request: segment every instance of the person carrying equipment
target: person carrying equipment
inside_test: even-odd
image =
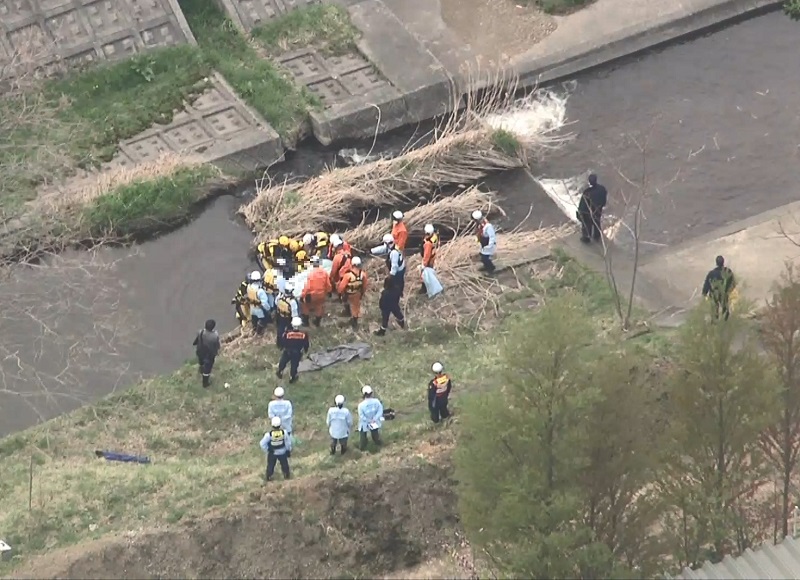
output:
[[[426,224],[424,227],[424,238],[422,252],[422,273],[421,271],[422,284],[419,293],[423,295],[427,293],[430,298],[440,293],[443,289],[435,273],[435,260],[440,242],[439,236],[432,224]]]
[[[350,267],[342,276],[337,289],[338,294],[344,297],[345,301],[345,314],[351,318],[351,325],[353,329],[357,329],[361,311],[361,303],[367,289],[367,276],[362,267],[362,262],[360,257],[352,257]]]
[[[301,309],[302,313],[305,318],[305,324],[308,324],[309,317],[314,316],[314,325],[319,327],[324,314],[325,302],[327,297],[333,290],[329,276],[321,266],[321,259],[316,255],[311,258],[312,269],[308,275],[305,285],[301,294]]]
[[[353,426],[353,420],[350,410],[344,407],[345,399],[344,395],[337,395],[334,401],[335,405],[329,408],[326,419],[326,423],[329,429],[329,433],[331,440],[330,454],[335,455],[338,443],[341,450],[341,455],[344,455],[347,450],[349,436]]]
[[[487,219],[480,210],[475,210],[472,214],[472,219],[477,223],[477,234],[478,240],[481,246],[480,253],[480,257],[482,264],[481,270],[491,273],[495,271],[496,267],[491,259],[495,254],[497,245],[496,240],[496,233],[493,225],[489,223]]]
[[[282,338],[284,334],[290,327],[293,319],[300,316],[297,300],[293,297],[294,286],[294,282],[288,281],[284,285],[284,291],[278,297],[276,304],[276,345],[282,348]]]
[[[389,271],[389,275],[393,280],[393,284],[399,292],[400,297],[402,297],[404,290],[406,267],[403,252],[397,248],[394,238],[391,234],[386,234],[383,239],[388,254],[386,260],[386,264]]]
[[[348,244],[346,247],[344,243],[335,233],[332,237],[332,244],[335,249],[334,251],[333,262],[330,274],[331,283],[333,288],[337,288],[341,277],[350,265],[350,262],[352,255]],[[337,246],[336,244],[336,239],[340,242]]]
[[[394,240],[395,246],[402,252],[404,252],[406,248],[408,240],[408,233],[407,228],[403,220],[404,218],[404,213],[398,210],[393,212],[392,219],[393,224],[391,234]]]
[[[291,402],[285,399],[285,391],[283,387],[278,386],[273,390],[274,399],[269,402],[268,407],[268,416],[271,420],[276,416],[280,418],[282,426],[290,438],[293,431],[292,427],[293,419],[293,407]]]
[[[295,383],[297,379],[298,367],[304,353],[307,354],[310,347],[309,337],[305,331],[301,330],[302,322],[301,318],[296,317],[291,320],[291,328],[284,333],[281,340],[281,345],[283,350],[276,375],[279,378],[283,378],[283,373],[287,365],[290,364],[290,383]]]
[[[262,276],[260,271],[253,271],[250,276],[251,282],[247,290],[247,298],[250,303],[251,321],[256,335],[262,335],[266,326],[271,320],[271,313],[274,307],[274,297],[265,290],[261,280]]]
[[[276,463],[280,463],[284,479],[290,479],[290,468],[288,460],[291,456],[292,443],[285,430],[281,428],[281,418],[276,416],[272,418],[271,423],[272,430],[266,432],[260,443],[260,447],[267,457],[266,478],[267,482],[271,481],[273,476]]]
[[[448,402],[449,395],[452,389],[452,382],[449,376],[445,374],[443,365],[439,362],[434,362],[431,369],[435,376],[429,383],[428,388],[428,405],[432,422],[437,423],[449,417]]]
[[[220,342],[219,335],[215,329],[216,323],[212,318],[205,322],[204,329],[199,331],[193,343],[196,348],[196,354],[199,366],[199,371],[202,376],[202,387],[207,388],[210,383],[210,377],[216,357],[220,349]]]
[[[246,326],[250,321],[250,305],[247,296],[247,290],[251,280],[250,273],[248,272],[244,281],[240,285],[235,296],[231,301],[231,304],[235,305],[235,314],[237,320],[242,327]]]
[[[375,397],[371,386],[365,385],[362,389],[362,393],[363,399],[358,406],[360,445],[361,451],[365,451],[368,443],[368,432],[376,446],[382,445],[380,431],[383,419],[383,407],[381,401]]]

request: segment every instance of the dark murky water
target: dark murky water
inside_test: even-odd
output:
[[[800,180],[800,27],[780,14],[774,14],[580,78],[567,110],[579,137],[571,147],[548,160],[543,171],[550,177],[566,178],[595,168],[611,192],[609,211],[620,213],[622,192],[631,192],[614,167],[635,176],[641,160],[626,134],[646,132],[658,116],[649,145],[648,176],[653,188],[664,189],[647,201],[644,238],[658,248],[797,199]],[[100,249],[88,254],[66,254],[50,266],[16,269],[12,280],[0,282],[0,316],[4,317],[0,337],[0,436],[22,429],[136,382],[139,377],[168,372],[192,356],[191,339],[206,317],[214,317],[223,331],[235,326],[229,301],[243,274],[252,267],[247,254],[252,235],[233,215],[241,199],[221,198],[188,227],[134,249]],[[527,226],[563,224],[564,216],[522,170],[487,179],[487,187],[499,191],[511,218],[501,225],[512,228],[531,211]],[[309,176],[334,163],[337,151],[308,145],[272,172],[279,178]],[[425,134],[430,127],[410,127],[381,138],[375,152],[396,151]],[[663,187],[679,170],[679,177],[668,189]],[[369,150],[372,142],[350,144]]]

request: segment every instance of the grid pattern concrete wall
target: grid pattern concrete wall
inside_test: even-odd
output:
[[[702,580],[725,579],[760,580],[774,579],[779,580],[785,579],[790,580],[800,578],[800,543],[796,538],[788,537],[776,546],[769,543],[755,550],[748,549],[741,555],[737,557],[726,556],[721,562],[714,564],[707,562],[700,568],[696,570],[685,568],[681,574],[675,576],[675,580]]]

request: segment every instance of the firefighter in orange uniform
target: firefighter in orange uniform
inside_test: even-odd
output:
[[[342,239],[338,234],[331,234],[326,256],[328,260],[333,260],[337,252],[343,250],[349,254],[352,254],[352,248],[350,244]]]
[[[398,210],[393,212],[392,216],[393,224],[391,233],[394,239],[396,248],[402,252],[405,251],[408,240],[408,232],[405,224],[403,220],[404,216],[403,212]]]
[[[432,421],[437,424],[441,420],[447,419],[450,415],[448,408],[448,400],[452,387],[452,382],[450,378],[444,371],[444,366],[440,362],[436,362],[432,365],[431,369],[435,376],[430,382],[428,388],[428,404]]]
[[[331,283],[333,288],[337,289],[342,275],[346,272],[350,265],[352,255],[350,246],[341,240],[335,233],[331,238],[332,245],[334,248],[333,262],[330,274]]]
[[[424,237],[422,253],[422,264],[423,268],[435,268],[435,259],[439,244],[439,237],[432,224],[426,224],[424,227]],[[420,294],[427,294],[427,287],[423,279],[421,287],[419,291]]]
[[[325,300],[332,291],[332,284],[329,276],[321,266],[321,262],[319,257],[315,255],[311,259],[312,269],[309,273],[305,285],[301,294],[301,308],[304,319],[304,324],[308,325],[309,316],[314,316],[313,324],[319,328],[324,312]]]
[[[367,276],[362,267],[362,260],[358,257],[353,257],[351,261],[349,269],[343,274],[336,291],[345,299],[345,313],[351,317],[351,325],[353,329],[357,329],[361,311],[361,301],[367,289]]]

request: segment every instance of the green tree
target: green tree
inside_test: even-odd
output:
[[[749,519],[754,493],[766,480],[767,466],[758,444],[759,434],[774,421],[777,391],[744,321],[733,312],[729,320],[710,322],[706,319],[707,308],[702,304],[692,312],[681,330],[676,348],[675,370],[670,387],[670,414],[672,449],[668,457],[669,478],[665,479],[662,487],[674,508],[665,526],[672,531],[673,553],[682,565],[695,565],[706,558],[719,559],[736,550],[741,551],[750,544],[753,521]]]
[[[589,411],[586,424],[590,436],[586,445],[587,461],[581,477],[582,493],[586,502],[586,523],[596,539],[606,545],[615,562],[622,562],[640,575],[648,576],[657,573],[659,549],[654,527],[661,515],[661,503],[653,490],[653,484],[660,479],[660,456],[663,452],[665,423],[646,360],[624,351],[603,353],[594,364],[591,381],[601,395]],[[617,569],[615,575],[619,576],[622,571]]]
[[[594,541],[591,529],[583,523],[583,499],[580,494],[579,480],[586,463],[584,453],[588,437],[586,418],[598,395],[597,389],[587,386],[583,357],[586,343],[594,339],[595,333],[583,302],[577,296],[565,296],[550,301],[531,325],[512,325],[505,337],[505,370],[487,395],[466,402],[461,417],[461,439],[456,455],[456,463],[462,521],[474,545],[483,550],[501,574],[519,577],[554,578],[583,576],[583,571],[607,568],[611,557],[605,545]]]
[[[784,9],[787,15],[789,15],[792,19],[796,20],[800,20],[800,0],[785,0],[784,5]]]
[[[781,476],[781,506],[782,538],[789,534],[789,518],[792,507],[791,498],[791,482],[796,473],[800,451],[800,283],[791,264],[787,264],[786,269],[775,288],[772,299],[767,303],[761,328],[762,341],[777,371],[780,391],[780,407],[778,420],[766,429],[761,438],[762,448],[768,459]]]

